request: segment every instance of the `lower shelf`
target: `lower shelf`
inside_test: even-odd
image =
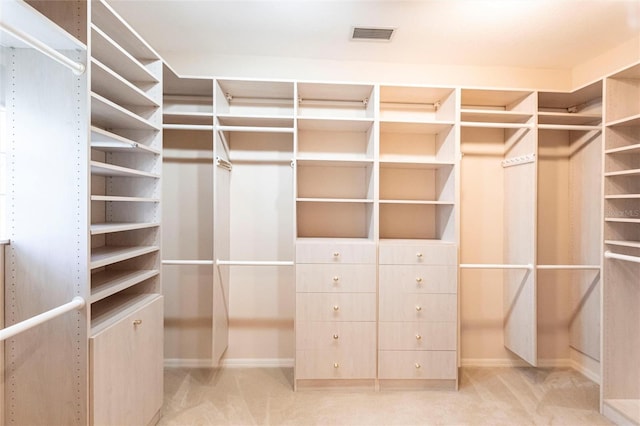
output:
[[[103,246],[91,250],[91,261],[90,268],[93,269],[100,267],[135,258],[136,257],[159,251],[159,246]]]
[[[640,424],[640,399],[604,399],[604,414],[610,419],[619,424],[629,423],[629,421],[633,424]],[[627,420],[624,423],[620,420]]]
[[[142,282],[159,274],[159,270],[105,270],[93,274],[91,278],[91,293],[90,302],[94,303],[119,292]]]

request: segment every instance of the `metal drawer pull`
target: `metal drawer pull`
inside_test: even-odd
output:
[[[339,369],[339,364],[337,363],[335,363],[334,362],[333,367],[337,369],[338,367]]]
[[[333,256],[335,257],[339,257],[340,255],[340,253],[338,252],[333,252]]]
[[[418,310],[418,312],[422,310],[422,307],[420,306],[415,306],[417,307],[415,308],[417,312]]]
[[[416,280],[417,283],[422,283],[423,279],[421,277],[417,277]]]
[[[420,369],[421,367],[422,366],[418,363],[415,363],[415,367],[416,369]]]
[[[138,326],[142,324],[142,320],[138,319],[137,319],[133,321],[133,325],[136,326]]]
[[[339,310],[339,306],[338,305],[334,305],[333,308],[334,311],[338,311]]]
[[[339,277],[338,276],[334,276],[333,279],[333,281],[337,283],[339,281]]]
[[[423,256],[424,255],[420,252],[417,252],[416,255],[418,258],[422,258]]]
[[[339,335],[337,334],[333,334],[333,339],[335,340],[339,339]]]
[[[416,334],[415,338],[417,339],[415,340],[421,340],[421,338],[422,338],[420,334]]]

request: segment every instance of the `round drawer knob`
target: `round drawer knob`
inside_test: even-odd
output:
[[[333,256],[335,257],[339,257],[340,255],[340,253],[336,251],[337,252],[333,252]]]
[[[133,321],[133,325],[136,326],[138,326],[142,324],[142,320],[138,319],[137,319]]]
[[[339,364],[337,363],[335,363],[334,362],[333,367],[337,369],[338,367],[339,369]]]
[[[422,258],[423,256],[424,255],[420,252],[417,252],[416,255],[418,258]]]
[[[415,340],[421,340],[421,338],[422,338],[420,334],[416,334],[415,338],[417,339]]]
[[[417,283],[422,283],[423,281],[424,280],[420,277],[417,277],[416,280]]]
[[[334,305],[333,308],[334,311],[338,311],[339,310],[339,306],[338,305]]]
[[[423,309],[422,308],[421,306],[416,306],[415,310],[419,312]]]
[[[337,334],[333,334],[333,338],[334,340],[338,340],[339,339],[339,335]]]
[[[339,277],[338,276],[334,276],[333,279],[333,280],[336,284],[339,280]]]
[[[422,366],[418,363],[415,363],[415,367],[416,369],[420,369],[421,367]]]

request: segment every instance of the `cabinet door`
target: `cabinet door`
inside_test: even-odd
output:
[[[158,297],[132,314],[127,316],[90,339],[91,369],[91,424],[96,425],[147,425],[161,407],[163,394],[163,371],[162,324],[163,312],[162,297]]]

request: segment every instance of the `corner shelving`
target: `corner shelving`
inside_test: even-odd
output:
[[[640,367],[636,361],[640,355],[640,300],[639,293],[640,255],[640,65],[636,65],[608,77],[605,81],[606,88],[604,170],[604,243],[605,249],[603,307],[603,360],[601,394],[601,408],[604,415],[618,423],[640,424]],[[624,260],[607,258],[607,252],[624,256]]]

